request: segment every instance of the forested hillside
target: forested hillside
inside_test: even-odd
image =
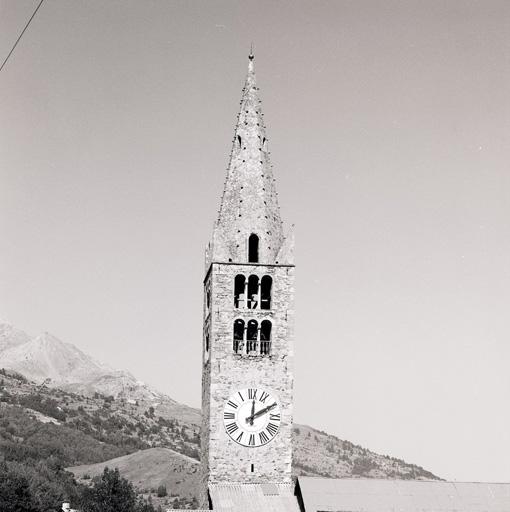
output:
[[[7,507],[11,505],[14,512],[53,512],[59,509],[65,498],[76,504],[82,503],[87,489],[94,482],[90,479],[82,484],[76,482],[72,473],[65,470],[66,467],[105,461],[149,447],[153,435],[148,424],[152,422],[149,411],[133,418],[128,408],[122,413],[123,406],[111,407],[112,400],[106,397],[86,398],[58,390],[38,387],[20,375],[0,370],[0,510],[12,510]],[[166,422],[164,440],[171,445],[177,439],[179,448],[197,455],[196,443],[187,442],[186,428],[178,426],[178,422]],[[142,503],[140,510],[151,512],[153,507]]]
[[[100,473],[104,466],[98,467],[94,474],[76,470],[82,477],[77,484],[65,467],[89,466],[151,448],[168,448],[198,462],[200,455],[199,426],[175,415],[177,409],[171,409],[152,401],[128,401],[98,394],[87,396],[32,383],[19,374],[0,369],[0,433],[1,473],[13,473],[31,482],[30,487],[37,496],[40,511],[50,510],[65,497],[79,499],[82,487],[90,484],[90,477]],[[393,458],[376,454],[366,449],[303,425],[295,425],[294,430],[294,471],[296,475],[304,474],[315,476],[343,477],[350,476],[404,478],[438,478],[431,473],[418,466]],[[184,477],[169,480],[156,473],[151,477],[152,466],[147,456],[147,467],[136,458],[137,475],[133,482],[146,497],[164,505],[182,506],[196,504],[195,497],[188,487],[173,484]],[[165,483],[165,496],[157,497],[158,489]],[[169,471],[183,471],[173,466]],[[129,461],[123,469],[129,472]]]

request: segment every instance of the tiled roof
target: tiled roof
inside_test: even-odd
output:
[[[306,512],[315,512],[320,511],[333,512],[510,512],[510,483],[475,483],[463,482],[386,480],[372,479],[335,479],[304,477],[299,477],[299,485]]]
[[[287,484],[210,484],[209,489],[214,511],[225,512],[299,512],[299,508],[297,500],[294,494],[294,484],[289,483]]]

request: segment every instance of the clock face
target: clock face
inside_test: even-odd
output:
[[[277,434],[280,428],[281,416],[279,402],[275,396],[260,388],[248,388],[239,390],[232,394],[225,403],[223,415],[226,432],[232,440],[246,447],[258,447],[269,443]]]

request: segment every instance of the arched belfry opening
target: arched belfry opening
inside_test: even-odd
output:
[[[259,305],[259,279],[257,275],[250,275],[248,279],[248,291],[247,304],[249,309],[257,309]]]
[[[260,297],[261,309],[271,309],[271,297],[272,279],[269,275],[264,275],[261,280],[261,287],[260,285],[261,290]]]
[[[258,339],[258,322],[252,319],[248,321],[247,328],[247,352],[248,354],[252,353],[256,353],[257,349]]]
[[[242,353],[244,346],[244,341],[245,323],[242,319],[238,319],[234,321],[233,334],[233,349],[235,353]]]
[[[240,274],[235,276],[234,295],[234,304],[236,308],[240,308],[245,307],[245,285],[246,279],[244,275]]]
[[[255,234],[251,234],[248,241],[248,262],[258,263],[259,261],[259,237]]]
[[[269,320],[264,320],[261,322],[260,333],[260,355],[269,355],[271,352],[271,331],[272,325]]]

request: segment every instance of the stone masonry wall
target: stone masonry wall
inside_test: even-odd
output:
[[[213,263],[205,287],[210,286],[211,295],[210,308],[204,301],[204,325],[208,325],[210,349],[208,353],[205,349],[206,332],[204,332],[203,386],[202,405],[203,418],[202,433],[202,506],[206,505],[206,484],[216,482],[291,482],[291,447],[293,402],[293,368],[294,308],[294,267],[279,265],[228,264]],[[244,447],[232,441],[225,431],[223,420],[224,403],[235,390],[249,387],[261,387],[276,395],[279,399],[282,417],[279,434],[266,445],[254,448]],[[271,356],[258,356],[238,355],[233,352],[233,323],[237,318],[258,320],[269,319],[272,323]],[[252,275],[269,275],[273,278],[271,310],[235,309],[234,304],[234,279],[237,274]],[[254,472],[250,471],[254,463]]]

